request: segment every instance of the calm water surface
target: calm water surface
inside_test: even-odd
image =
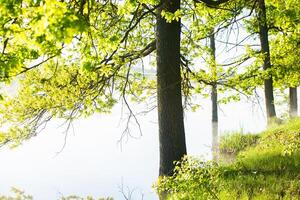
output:
[[[117,105],[109,115],[97,115],[74,122],[74,132],[70,130],[66,146],[62,152],[57,154],[64,142],[63,128],[58,128],[59,121],[54,122],[38,136],[26,142],[21,146],[13,150],[5,148],[0,149],[0,161],[1,165],[0,176],[0,193],[8,194],[12,186],[25,190],[29,194],[33,195],[38,200],[51,200],[73,194],[84,196],[91,195],[95,197],[105,197],[110,196],[116,199],[124,199],[121,192],[133,192],[132,199],[144,199],[151,200],[157,198],[151,187],[158,175],[158,132],[156,110],[144,117],[140,118],[143,131],[143,136],[138,139],[124,138],[121,147],[119,141],[125,123],[120,123],[120,105]],[[196,112],[185,112],[186,136],[189,155],[200,156],[207,159],[211,158],[210,151],[211,141],[210,106],[209,100],[201,100],[202,107]],[[264,117],[259,107],[248,103],[234,103],[220,107],[219,131],[223,133],[231,130],[258,131],[263,130],[265,125]],[[138,135],[137,127],[132,126],[132,134]]]

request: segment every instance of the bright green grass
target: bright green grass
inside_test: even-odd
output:
[[[226,145],[226,149],[234,149],[233,153],[237,153],[237,157],[233,163],[227,164],[218,164],[211,162],[203,162],[197,159],[191,158],[186,158],[176,169],[174,176],[160,179],[157,186],[158,192],[165,191],[169,194],[169,199],[204,200],[217,200],[215,199],[225,200],[296,200],[300,199],[300,119],[295,119],[282,125],[274,126],[261,133],[259,137],[255,139],[255,144],[252,143],[252,139],[247,140],[241,139],[245,136],[235,135],[224,139]],[[238,145],[239,141],[243,144]]]
[[[245,134],[241,131],[239,132],[231,132],[227,134],[220,137],[219,148],[220,152],[223,153],[232,154],[236,154],[243,150],[244,150],[247,148],[255,145],[260,137],[258,134],[251,134],[249,133]]]

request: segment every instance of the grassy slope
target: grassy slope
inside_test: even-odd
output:
[[[223,150],[229,149],[238,156],[233,163],[217,165],[213,163],[206,163],[193,159],[188,159],[184,161],[182,165],[176,169],[175,176],[160,180],[158,190],[168,190],[170,194],[170,199],[203,199],[246,200],[250,199],[261,200],[287,199],[292,200],[300,199],[300,119],[296,119],[279,126],[275,126],[260,134],[259,137],[255,136],[255,142],[247,136],[248,139],[240,139],[244,144],[240,145],[238,137],[229,136],[223,143]]]
[[[236,200],[237,199],[300,199],[300,119],[295,119],[283,125],[275,126],[260,134],[260,138],[255,146],[251,147],[247,147],[239,153],[235,162],[223,168],[228,168],[230,176],[224,176],[224,181],[227,181],[231,185],[231,189],[238,188],[234,191]],[[223,199],[228,199],[225,194]]]

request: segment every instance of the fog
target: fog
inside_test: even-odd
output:
[[[4,148],[0,149],[0,161],[1,165],[0,176],[0,193],[8,194],[12,186],[19,188],[34,196],[35,199],[51,200],[73,194],[81,196],[91,195],[95,197],[112,197],[116,199],[124,199],[122,192],[127,195],[132,191],[132,199],[157,199],[152,187],[158,175],[159,154],[158,149],[158,131],[156,109],[145,116],[140,116],[139,121],[142,127],[142,137],[135,126],[131,125],[131,133],[139,138],[125,137],[119,141],[126,124],[121,118],[121,103],[114,107],[111,114],[102,115],[98,114],[86,119],[80,119],[74,122],[72,127],[69,131],[64,149],[59,153],[64,144],[65,134],[65,127],[58,127],[63,122],[58,120],[51,122],[44,131],[15,149]],[[200,99],[201,108],[195,112],[185,111],[185,125],[188,154],[206,159],[211,159],[211,130],[210,103],[209,99]],[[256,132],[265,129],[265,120],[259,106],[244,102],[220,105],[219,114],[219,132],[223,134],[232,130],[239,130]],[[127,116],[123,114],[123,120]]]

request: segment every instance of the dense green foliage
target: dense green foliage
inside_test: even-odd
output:
[[[255,199],[259,200],[263,199],[267,200],[272,199],[300,199],[300,184],[299,180],[300,154],[300,119],[296,119],[285,124],[271,128],[260,134],[261,138],[258,140],[256,145],[240,152],[234,162],[230,164],[217,164],[213,162],[204,162],[194,158],[186,158],[176,167],[174,176],[166,178],[162,176],[158,183],[157,188],[159,192],[166,191],[169,195],[169,199],[220,199],[224,200],[239,199]]]
[[[0,127],[6,127],[0,131],[0,145],[9,144],[16,146],[38,133],[40,128],[53,118],[64,118],[68,123],[76,118],[88,116],[96,112],[109,112],[113,105],[121,99],[127,102],[127,98],[139,102],[145,100],[145,95],[150,96],[146,89],[151,90],[155,89],[155,83],[153,79],[146,79],[143,70],[143,63],[142,58],[152,53],[155,48],[155,35],[153,31],[149,31],[154,25],[156,1],[148,1],[146,6],[143,1],[127,1],[121,4],[113,1],[56,1],[40,0],[13,1],[1,0],[0,22],[3,28],[0,32],[0,39],[4,44],[1,48],[0,60],[1,80],[17,82],[17,94],[5,94],[1,91],[2,98],[1,107],[1,118]],[[138,63],[141,67],[137,70],[131,69]]]
[[[15,146],[36,135],[46,122],[53,118],[62,118],[69,122],[76,118],[89,116],[96,112],[109,112],[114,104],[122,99],[127,104],[129,100],[144,102],[155,95],[156,81],[144,74],[144,58],[153,54],[156,48],[155,29],[156,11],[160,1],[130,0],[124,2],[83,0],[70,1],[28,0],[18,1],[0,0],[0,23],[3,28],[0,31],[0,51],[0,80],[18,82],[18,92],[14,95],[6,95],[1,91],[1,117],[0,126],[5,127],[0,133],[0,145],[9,144]],[[256,88],[261,86],[265,78],[272,74],[279,88],[299,85],[299,61],[296,50],[299,43],[299,6],[295,0],[283,1],[266,0],[273,68],[268,71],[260,70],[264,55],[255,47],[251,46],[257,39],[256,1],[232,0],[217,6],[209,6],[199,1],[188,0],[182,2],[181,9],[173,13],[162,11],[162,16],[169,22],[180,19],[182,24],[181,53],[182,88],[186,105],[190,105],[194,109],[198,108],[198,102],[193,102],[193,95],[198,94],[209,97],[211,85],[218,85],[219,103],[226,103],[233,100],[238,101],[242,95],[253,96]],[[244,53],[228,59],[228,63],[218,63],[211,59],[211,51],[204,42],[213,32],[220,44],[230,45],[229,37],[236,39],[238,48]],[[248,35],[243,38],[230,34],[236,29],[247,30]],[[147,66],[156,65],[151,60]],[[203,58],[205,64],[198,63]]]
[[[0,93],[2,97],[0,114],[1,118],[0,145],[10,144],[16,146],[35,135],[53,118],[64,118],[69,123],[75,119],[89,116],[96,112],[109,112],[114,104],[122,99],[129,108],[128,101],[144,102],[150,97],[155,97],[156,81],[146,76],[144,72],[144,57],[152,55],[156,48],[155,33],[155,23],[158,1],[124,1],[123,3],[111,1],[49,1],[45,0],[33,1],[29,0],[12,2],[7,0],[2,0],[0,22],[4,28],[0,34],[0,38],[4,45],[0,47],[0,68],[3,72],[0,78],[8,82],[12,80],[17,83],[17,92],[12,95]],[[194,59],[210,53],[202,41],[211,34],[211,29],[215,27],[219,31],[225,29],[231,25],[236,15],[242,13],[244,1],[227,2],[221,12],[202,3],[195,4],[194,1],[183,1],[181,9],[172,14],[164,11],[161,13],[168,22],[181,19],[186,28],[182,30],[181,52],[182,56],[182,73],[183,79],[182,86],[185,97],[190,97],[195,93],[206,93],[206,86],[217,82],[226,78],[228,69],[218,68],[218,72],[211,73],[209,68],[199,70],[198,63],[193,63]],[[132,109],[128,108],[128,112],[133,115]],[[225,92],[227,87],[219,88]],[[237,83],[231,82],[230,87]]]

